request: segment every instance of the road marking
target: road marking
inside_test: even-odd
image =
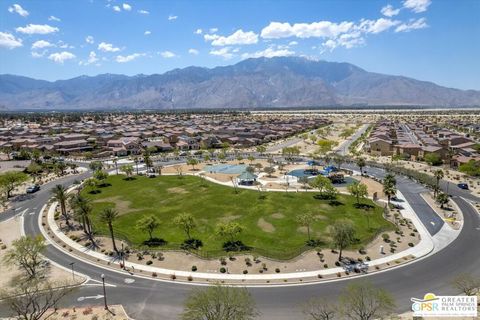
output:
[[[434,226],[435,226],[435,223],[433,221],[429,222]]]
[[[13,209],[16,210],[16,211],[22,209],[24,207],[20,207]]]
[[[123,281],[127,284],[130,284],[135,282],[135,279],[129,278],[127,278]]]
[[[35,211],[33,211],[28,214],[30,215],[34,215],[35,213]]]
[[[100,299],[104,297],[104,296],[99,294],[95,296],[88,296],[76,298],[78,299],[76,300],[80,302],[85,300],[88,299],[96,299],[96,300]]]

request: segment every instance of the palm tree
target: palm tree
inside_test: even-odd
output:
[[[363,176],[363,168],[365,167],[366,163],[364,158],[358,158],[356,161],[357,166],[360,168],[361,176]]]
[[[436,187],[434,191],[434,196],[435,198],[437,194],[439,189],[439,184],[440,180],[444,177],[444,173],[443,170],[439,169],[434,172],[434,175],[436,179]]]
[[[66,188],[62,185],[61,184],[57,184],[51,191],[54,196],[55,200],[59,202],[61,210],[62,215],[63,215],[66,222],[67,226],[69,226],[69,222],[66,207],[66,202],[68,198],[67,192]]]
[[[115,251],[118,256],[119,252],[116,246],[113,229],[113,223],[116,219],[118,216],[118,211],[115,210],[111,208],[105,208],[100,214],[100,220],[108,225],[109,230],[111,237],[114,251]]]
[[[388,205],[390,205],[391,196],[392,198],[396,193],[396,189],[395,185],[391,184],[385,184],[383,187],[383,191],[387,198]]]
[[[90,218],[90,214],[92,210],[91,204],[89,199],[80,195],[75,195],[77,196],[72,197],[70,201],[70,205],[73,209],[76,217],[81,223],[84,231],[94,245],[93,236],[93,231]]]

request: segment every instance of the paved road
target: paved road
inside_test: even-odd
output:
[[[352,143],[356,140],[368,129],[369,125],[370,124],[365,124],[358,130],[348,139],[344,141],[335,149],[335,153],[345,156],[349,153],[349,148]]]
[[[480,243],[480,216],[472,206],[457,196],[465,194],[461,189],[449,192],[464,214],[464,228],[456,240],[448,247],[432,256],[394,270],[377,273],[367,276],[374,285],[384,288],[392,293],[396,299],[399,313],[410,309],[410,297],[422,297],[427,291],[439,294],[455,294],[449,283],[460,271],[480,275],[480,245],[474,245]],[[123,304],[130,316],[136,319],[178,319],[186,295],[191,292],[192,286],[185,284],[154,281],[109,270],[77,260],[74,265],[76,271],[89,275],[93,279],[100,280],[100,274],[105,273],[107,283],[115,285],[115,287],[107,287],[108,302],[112,304]],[[336,300],[341,291],[351,279],[327,283],[321,283],[313,285],[259,288],[249,288],[257,303],[259,309],[262,314],[261,319],[273,320],[302,319],[298,305],[314,295]],[[23,206],[35,215],[25,214],[25,230],[27,234],[39,234],[38,212],[49,196],[48,187],[44,186],[34,197],[23,202]],[[101,300],[76,300],[80,297],[102,294],[102,287],[95,285],[81,286],[64,300],[65,305],[82,305],[101,304]],[[47,257],[65,267],[75,259],[48,244],[46,252]],[[405,196],[418,193],[423,188],[410,181],[398,179],[399,188]],[[64,184],[69,184],[79,177],[70,177],[60,180]],[[425,214],[424,223],[433,218],[428,212],[424,213],[422,208],[420,216]],[[383,174],[378,169],[366,168],[370,174]],[[5,315],[6,308],[0,305],[0,316]],[[125,279],[135,279],[133,283],[126,283]],[[428,229],[433,234],[436,229]]]

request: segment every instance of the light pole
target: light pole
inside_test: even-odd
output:
[[[124,243],[123,240],[121,243],[122,249],[121,253],[122,257],[122,262],[123,268],[125,271],[126,266],[125,265],[125,259],[124,255],[125,255],[124,247]]]
[[[102,283],[103,287],[104,299],[104,309],[107,310],[108,310],[107,299],[106,295],[105,282],[105,275],[103,274],[101,274]]]
[[[72,272],[72,278],[74,282],[75,280],[74,267],[74,263],[76,262],[71,262],[70,264]]]

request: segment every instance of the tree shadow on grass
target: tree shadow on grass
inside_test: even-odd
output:
[[[97,194],[101,193],[101,190],[95,189],[88,192],[90,194]]]
[[[134,177],[127,177],[122,180],[128,181],[132,181],[137,179]]]
[[[370,204],[362,203],[357,203],[353,205],[355,206],[354,207],[358,209],[369,210],[374,208],[374,206]]]
[[[334,206],[342,206],[345,204],[340,201],[335,199],[333,199],[329,201],[329,205]]]
[[[169,243],[165,240],[161,238],[151,238],[153,239],[145,240],[143,243],[143,245],[145,245],[149,247],[154,247],[167,245],[165,244]]]

